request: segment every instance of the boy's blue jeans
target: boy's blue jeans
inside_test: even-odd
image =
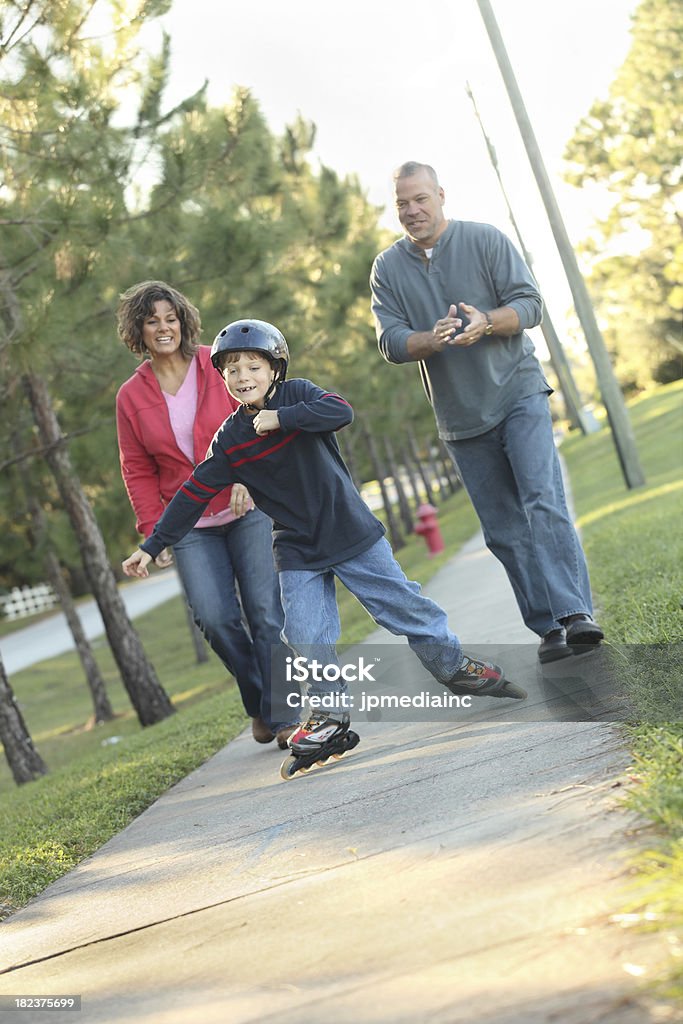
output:
[[[278,579],[272,556],[272,521],[258,509],[254,509],[225,526],[192,529],[173,549],[176,564],[195,620],[213,650],[236,680],[246,712],[252,717],[261,716],[274,731],[289,722],[272,721],[270,684],[273,657],[281,648],[283,662],[286,651],[281,640],[283,620]],[[249,629],[248,634],[242,619],[242,609]]]
[[[543,392],[521,399],[499,425],[483,434],[472,438],[445,442],[480,520],[487,546],[505,567],[526,626],[540,636],[559,626],[559,619],[575,613],[592,613],[591,591],[585,557],[568,511],[559,461],[554,442],[547,394]]]
[[[446,614],[437,604],[422,594],[419,584],[408,580],[394,557],[389,543],[384,537],[360,555],[319,570],[280,570],[280,581],[285,620],[283,637],[290,647],[325,664],[337,664],[335,648],[341,632],[335,589],[335,576],[352,592],[377,623],[396,635],[405,635],[410,646],[427,670],[440,682],[448,681],[461,667],[462,653],[459,639],[449,629]],[[309,696],[343,692],[344,686],[338,682],[321,679],[310,682]]]

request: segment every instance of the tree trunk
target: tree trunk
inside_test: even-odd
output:
[[[439,493],[439,500],[446,496],[445,495],[442,489],[441,477],[437,466],[434,460],[432,452],[432,447],[429,439],[427,439],[425,446],[427,466],[431,475],[432,483],[438,487]]]
[[[29,502],[35,542],[44,549],[43,558],[46,571],[52,587],[56,594],[70,630],[83,668],[93,704],[95,724],[99,724],[114,719],[114,713],[107,694],[105,685],[90,644],[86,636],[69,588],[65,579],[60,563],[48,537],[45,514],[35,498],[31,497]]]
[[[369,431],[363,426],[363,434],[367,444],[371,462],[379,484],[387,519],[387,523],[394,551],[401,550],[405,543],[388,494],[385,482],[386,473],[379,459],[374,439]]]
[[[438,444],[441,457],[441,462],[448,485],[452,493],[456,493],[462,485],[462,483],[457,472],[449,451],[444,442],[439,437]]]
[[[404,467],[417,508],[422,504],[422,496],[420,493],[411,457],[407,447],[402,450]]]
[[[204,636],[194,620],[192,609],[186,601],[185,606],[186,616],[194,649],[197,664],[207,663],[209,657]]]
[[[346,464],[354,484],[360,494],[362,485],[358,471],[355,455],[353,448],[353,444],[337,435],[337,439],[343,459]]]
[[[7,677],[3,661],[0,655],[0,737],[9,766],[16,784],[20,785],[46,774],[48,770],[43,760],[33,746],[33,742],[25,724]]]
[[[86,636],[74,602],[57,557],[52,549],[48,549],[45,554],[45,563],[51,584],[57,594],[83,668],[93,704],[94,720],[97,725],[114,719],[114,712],[108,697],[105,684],[98,666],[91,646]]]
[[[429,478],[420,455],[414,432],[411,429],[408,433],[410,449],[417,469],[425,490],[427,502],[435,506],[435,501]]]
[[[403,526],[408,534],[412,534],[414,529],[414,524],[410,507],[396,462],[392,446],[389,439],[385,436],[384,441],[384,445],[390,470],[397,495],[399,512]]]
[[[435,460],[434,464],[440,491],[444,498],[453,493],[457,490],[457,485],[451,460],[444,452],[440,439],[438,437],[434,447],[435,453]],[[427,442],[428,447],[432,443],[429,438]]]
[[[92,511],[73,468],[47,388],[42,378],[34,373],[25,374],[24,382],[42,445],[46,447],[46,459],[55,478],[63,502],[78,540],[85,571],[104,623],[106,634],[123,682],[141,725],[146,726],[160,721],[172,714],[175,710],[147,658],[137,633],[129,620],[107,557],[105,546]]]

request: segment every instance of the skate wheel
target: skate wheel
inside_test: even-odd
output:
[[[283,780],[288,781],[293,778],[296,773],[295,762],[294,758],[289,757],[283,761],[280,767],[280,775]]]
[[[332,755],[332,759],[336,760],[337,761],[343,758],[344,754],[342,753],[336,753]]]

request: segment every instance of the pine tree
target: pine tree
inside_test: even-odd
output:
[[[607,322],[606,340],[615,353],[616,370],[623,384],[637,389],[652,381],[667,382],[683,375],[681,316],[683,309],[683,82],[683,5],[667,0],[642,0],[633,17],[632,46],[610,89],[608,99],[596,102],[578,127],[565,152],[571,167],[566,179],[582,188],[593,183],[607,187],[617,199],[608,216],[599,223],[597,236],[586,242],[582,249],[592,259],[591,290],[598,309]],[[610,250],[620,254],[604,256]]]

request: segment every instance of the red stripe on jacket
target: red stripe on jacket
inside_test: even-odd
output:
[[[248,462],[256,461],[273,453],[296,438],[301,432],[295,431],[283,437],[285,438],[277,444],[270,447],[261,452],[234,462],[232,464],[235,468]],[[245,447],[244,445],[236,447]]]

